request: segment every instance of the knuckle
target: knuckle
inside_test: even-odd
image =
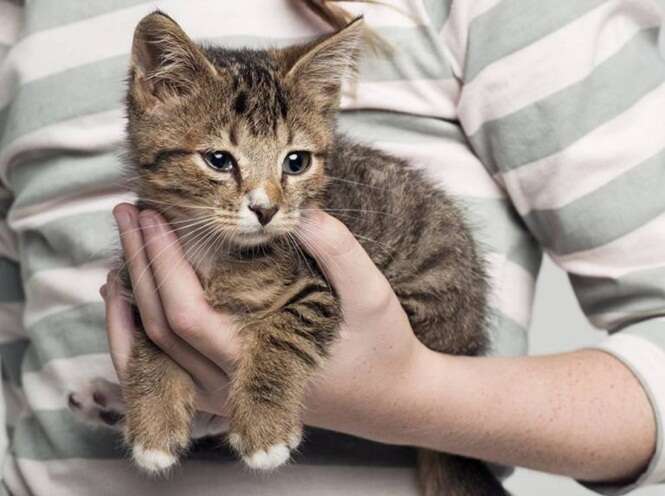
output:
[[[165,345],[168,341],[168,330],[154,320],[148,319],[143,322],[143,327],[146,334],[150,340],[159,345]]]
[[[367,305],[367,310],[372,313],[377,313],[384,314],[397,300],[396,296],[388,282],[383,278],[377,278],[376,282],[370,285],[367,289],[367,294],[368,298]]]
[[[184,335],[191,336],[195,334],[198,328],[195,315],[193,312],[182,311],[180,310],[174,312],[167,317],[175,333],[182,336]]]

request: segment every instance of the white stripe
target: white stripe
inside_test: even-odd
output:
[[[645,270],[665,267],[665,213],[628,234],[607,244],[588,250],[565,255],[551,254],[553,260],[568,272],[581,276],[612,278],[619,278],[630,273]]]
[[[594,69],[618,51],[641,29],[657,26],[661,23],[659,11],[655,6],[642,0],[612,0],[605,3],[546,37],[488,66],[464,87],[459,105],[459,114],[467,134],[473,135],[484,122],[502,117],[529,105],[587,77]]]
[[[269,480],[262,472],[248,470],[238,463],[221,463],[217,461],[184,461],[182,468],[169,478],[150,478],[142,474],[127,460],[70,459],[42,461],[10,458],[5,469],[6,482],[14,496],[110,496],[125,495],[158,496],[179,496],[186,494],[201,496],[259,496],[267,494],[287,494],[291,496],[337,496],[341,494],[349,496],[385,496],[389,495],[416,496],[420,494],[413,468],[289,464],[270,474]]]
[[[134,194],[122,191],[113,190],[109,192],[92,192],[72,198],[60,198],[50,201],[43,202],[14,210],[9,219],[10,226],[17,231],[36,228],[59,219],[83,213],[87,213],[95,211],[105,211],[110,213],[115,206],[123,202],[132,203],[136,198]]]
[[[531,316],[535,285],[535,281],[529,272],[519,265],[507,259],[503,255],[491,253],[486,256],[488,267],[488,273],[491,286],[490,290],[489,305],[498,310],[524,328],[529,328]]]
[[[23,84],[76,67],[108,58],[129,53],[134,29],[140,19],[158,7],[174,18],[192,38],[199,40],[214,38],[221,36],[249,36],[281,38],[314,36],[320,33],[324,25],[306,22],[302,15],[287,2],[277,7],[266,8],[265,0],[246,0],[231,7],[229,3],[216,0],[199,0],[193,9],[189,3],[180,0],[165,0],[146,3],[33,34],[18,42],[8,58],[8,62],[0,73],[0,108],[11,99],[11,73],[18,73]],[[375,27],[380,27],[385,21],[391,26],[413,26],[413,19],[389,8],[364,5]]]
[[[665,148],[665,83],[640,99],[633,107],[597,128],[576,142],[557,153],[501,174],[517,209],[523,216],[531,210],[560,208],[608,183]]]
[[[460,89],[459,84],[455,79],[427,80],[412,79],[407,80],[372,82],[362,81],[344,87],[341,104],[342,109],[378,109],[452,119],[456,119],[456,105]]]
[[[72,358],[55,359],[46,364],[43,368],[37,371],[22,373],[22,385],[28,402],[32,410],[54,410],[67,408],[68,393],[75,391],[79,391],[86,387],[93,378],[101,377],[113,382],[118,381],[109,353],[84,355]]]
[[[660,348],[646,339],[633,335],[619,333],[612,336],[596,347],[615,356],[635,371],[643,382],[644,388],[648,391],[653,407],[658,414],[659,424],[657,428],[660,446],[665,440],[665,352]],[[665,478],[665,449],[661,449],[660,456],[652,460],[648,471],[638,481],[638,486],[643,486],[663,482]],[[665,320],[662,327],[665,333]]]
[[[18,37],[21,26],[22,10],[17,3],[12,2],[5,0],[0,0],[0,44],[12,45]]]
[[[465,66],[465,59],[467,48],[469,29],[471,22],[476,18],[489,10],[502,0],[475,0],[470,2],[453,1],[451,7],[450,12],[447,20],[442,29],[441,38],[444,52],[448,56],[449,62],[454,73],[458,78],[463,79],[463,70]]]
[[[0,344],[26,338],[22,323],[24,304],[21,302],[2,302],[0,305]]]
[[[100,302],[99,288],[105,281],[111,265],[110,261],[98,262],[81,266],[39,271],[25,284],[26,304],[25,317],[24,321],[26,327],[30,327],[40,320],[52,314],[71,309],[82,304]]]
[[[372,142],[376,146],[396,156],[403,158],[416,168],[423,170],[428,178],[452,195],[478,198],[499,199],[506,198],[505,192],[492,178],[477,157],[471,153],[466,144],[444,139],[423,143]]]
[[[59,151],[71,150],[78,153],[87,152],[113,151],[118,149],[125,136],[124,128],[125,120],[123,110],[119,108],[114,110],[77,117],[42,128],[24,135],[15,140],[0,150],[0,181],[8,182],[7,176],[8,168],[24,159],[35,158]]]

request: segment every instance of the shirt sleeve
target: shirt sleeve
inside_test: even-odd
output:
[[[19,385],[19,375],[20,361],[27,344],[22,324],[22,318],[24,303],[16,238],[8,223],[13,197],[6,184],[0,178],[0,367],[2,378],[2,387],[0,391],[0,467],[4,467],[9,447],[9,434],[18,415],[22,397]],[[7,71],[12,47],[18,38],[22,17],[22,2],[11,0],[0,0],[0,80],[4,79],[1,74]],[[0,144],[3,133],[11,96],[4,93],[12,89],[5,87],[0,89]],[[8,494],[3,481],[0,487],[0,494]]]
[[[658,420],[658,449],[647,470],[632,484],[622,487],[595,485],[589,487],[604,494],[623,494],[639,486],[665,482],[665,117],[665,78],[664,3],[660,0],[547,2],[540,0],[454,1],[440,36],[462,87],[457,111],[472,148],[499,183],[503,185],[526,226],[558,265],[566,270],[584,312],[595,326],[607,330],[610,337],[597,347],[615,356],[632,370],[648,394]]]

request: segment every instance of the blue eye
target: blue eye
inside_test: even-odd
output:
[[[235,158],[229,152],[217,150],[201,154],[209,167],[216,171],[223,172],[230,172],[237,164]]]
[[[297,175],[302,173],[310,167],[311,163],[311,153],[306,151],[295,151],[288,153],[283,162],[282,166],[284,174]]]

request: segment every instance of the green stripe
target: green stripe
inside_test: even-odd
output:
[[[10,381],[14,385],[20,386],[21,380],[21,367],[27,349],[29,345],[29,340],[25,339],[21,339],[0,344],[0,362],[2,365],[2,371],[3,379]]]
[[[528,349],[528,333],[526,329],[510,318],[496,309],[490,309],[489,326],[488,330],[491,342],[491,351],[488,355],[495,356],[506,356],[510,357],[527,355]]]
[[[553,154],[564,149],[599,126],[626,111],[645,95],[661,84],[665,78],[665,61],[659,54],[657,47],[658,28],[641,31],[617,53],[600,65],[585,79],[523,109],[502,118],[484,123],[479,130],[470,137],[473,147],[483,162],[492,171],[509,170]]]
[[[627,321],[633,321],[665,313],[665,268],[660,268],[633,272],[618,279],[581,277],[571,274],[570,279],[582,308],[587,316],[593,317],[611,313],[624,314]]]
[[[452,4],[452,0],[424,0],[424,6],[430,19],[431,25],[434,30],[440,31],[449,17],[450,9]]]
[[[26,84],[20,87],[9,108],[0,111],[0,130],[5,129],[0,148],[4,147],[15,139],[39,128],[79,116],[112,110],[120,107],[125,93],[125,80],[128,64],[128,55],[121,55],[73,68]],[[369,55],[363,58],[360,69],[361,79],[369,81],[389,81],[407,79],[449,79],[452,74],[436,41],[425,27],[415,28],[395,28],[380,32],[396,51],[390,58]],[[271,40],[267,38],[246,37],[226,37],[212,41],[228,47],[252,47],[285,46],[304,39]]]
[[[46,460],[66,458],[108,459],[118,459],[124,457],[124,451],[120,434],[109,430],[100,428],[94,429],[84,424],[75,418],[69,410],[57,410],[53,411],[36,411],[33,416],[23,418],[17,423],[12,441],[13,450],[16,457],[35,460]]]
[[[18,264],[4,257],[0,257],[0,302],[19,302],[24,300],[24,296],[21,281],[21,277],[20,268]]]
[[[665,149],[659,153],[594,191],[557,210],[538,210],[529,213],[525,218],[527,224],[545,247],[560,255],[591,249],[611,242],[641,227],[665,211]]]
[[[494,7],[473,20],[469,28],[469,32],[466,63],[464,78],[469,83],[479,72],[490,64],[531,44],[575,20],[604,2],[604,0],[588,0],[545,2],[541,0],[503,0]]]
[[[42,127],[83,115],[101,112],[119,108],[124,96],[124,78],[127,65],[126,55],[81,66],[41,79],[29,83],[20,87],[8,110],[6,130],[0,143],[0,149],[19,137]]]
[[[40,231],[29,231],[21,235],[22,249],[22,262],[26,284],[31,284],[29,282],[36,272],[44,270],[67,267],[76,267],[87,263],[109,259],[119,250],[118,238],[111,212],[103,211],[87,213],[59,219],[40,227]]]
[[[102,303],[91,303],[72,308],[44,318],[26,330],[33,346],[27,350],[23,366],[23,372],[38,370],[53,359],[66,358],[95,353],[108,353],[108,347],[105,329],[105,311]]]
[[[460,128],[457,124],[442,119],[396,113],[387,111],[371,110],[350,110],[340,114],[338,120],[338,127],[340,131],[354,137],[359,141],[365,143],[386,142],[415,144],[440,143],[452,140],[459,143],[465,143],[465,138]]]
[[[126,182],[122,176],[122,164],[118,153],[111,152],[97,155],[73,154],[29,161],[22,163],[20,167],[11,167],[8,174],[8,181],[16,195],[14,204],[14,208],[20,208],[56,199],[61,200],[65,196],[79,196],[86,193],[97,191],[101,188],[107,189],[112,186],[121,187],[126,186]]]
[[[491,252],[505,255],[507,259],[522,266],[535,278],[540,268],[542,253],[540,247],[525,227],[509,201],[497,199],[481,199],[460,197],[457,202],[466,212],[467,222],[474,232],[477,241],[483,252]]]
[[[25,37],[40,31],[58,27],[104,14],[143,3],[150,3],[143,0],[92,0],[69,2],[46,0],[32,0],[25,10],[24,26],[21,35]]]

